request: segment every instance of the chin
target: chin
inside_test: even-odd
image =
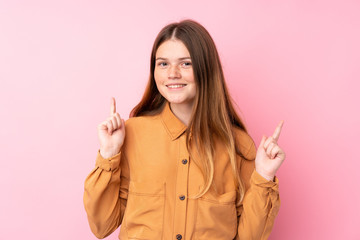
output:
[[[162,94],[165,99],[169,102],[173,104],[188,104],[192,102],[193,100],[186,96],[173,96],[165,94]]]
[[[183,104],[187,102],[181,100],[177,100],[167,99],[168,101],[169,102],[173,104]]]
[[[191,101],[185,100],[179,100],[167,99],[169,103],[170,102],[172,104],[184,105],[188,105],[191,104]]]

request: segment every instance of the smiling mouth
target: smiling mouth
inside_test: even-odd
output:
[[[165,86],[171,89],[178,89],[183,87],[187,85],[185,84],[170,84],[172,85],[167,85]]]

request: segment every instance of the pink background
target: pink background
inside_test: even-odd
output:
[[[219,50],[230,90],[241,111],[250,133],[258,145],[262,134],[270,135],[280,119],[284,119],[285,123],[279,143],[286,150],[287,158],[278,173],[282,204],[270,239],[360,239],[359,147],[360,123],[359,105],[360,55],[360,3],[356,1],[189,1],[90,1],[80,0],[52,1],[40,0],[24,1],[9,0],[0,2],[0,112],[1,116],[0,135],[1,164],[0,185],[0,239],[35,239],[40,240],[95,239],[89,229],[82,201],[84,179],[93,167],[98,146],[96,126],[109,115],[110,96],[116,96],[119,113],[126,119],[133,106],[140,100],[147,80],[151,47],[156,35],[165,24],[190,17],[203,24],[213,36]],[[107,239],[117,239],[118,230]]]

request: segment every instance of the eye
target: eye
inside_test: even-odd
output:
[[[159,62],[157,65],[161,67],[166,67],[168,64],[165,62]]]
[[[190,61],[185,61],[187,62],[183,62],[182,65],[183,67],[187,68],[193,65],[192,64]]]

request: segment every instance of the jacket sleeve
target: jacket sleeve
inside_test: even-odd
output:
[[[118,228],[122,221],[127,201],[129,181],[129,171],[127,162],[124,155],[121,152],[114,156],[108,159],[104,159],[98,150],[95,167],[87,177],[84,186],[84,197],[83,195],[84,206],[87,214],[88,220],[91,230],[97,238],[104,238],[110,234]]]
[[[275,175],[274,181],[268,181],[255,171],[255,161],[253,160],[243,160],[240,171],[242,176],[247,176],[243,179],[246,191],[242,203],[237,207],[238,225],[238,231],[235,240],[264,240],[268,239],[274,224],[275,218],[277,216],[280,206],[279,187],[279,181]],[[256,153],[256,148],[254,143],[252,143],[248,153],[248,157],[255,160]]]

